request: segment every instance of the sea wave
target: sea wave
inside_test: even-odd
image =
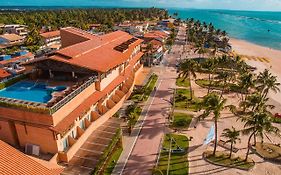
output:
[[[258,21],[270,23],[277,24],[281,24],[281,21],[280,20],[266,19],[257,17],[253,17],[241,15],[232,14],[221,12],[213,12],[215,13],[226,16],[230,16],[235,17],[241,19],[253,20]]]

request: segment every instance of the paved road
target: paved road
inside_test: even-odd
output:
[[[166,123],[169,112],[171,106],[167,101],[171,99],[175,85],[175,80],[177,75],[175,68],[171,65],[175,65],[176,61],[175,60],[180,57],[180,51],[182,51],[182,46],[175,44],[173,47],[172,52],[164,57],[163,64],[155,70],[158,70],[159,79],[156,92],[152,93],[150,98],[142,113],[141,121],[138,126],[133,132],[132,136],[127,140],[125,145],[124,150],[114,170],[113,174],[138,175],[144,175],[148,174],[151,175],[151,171],[155,164],[157,159],[162,137],[166,131],[165,123]],[[185,28],[181,26],[178,36],[179,40],[184,40],[185,36]]]

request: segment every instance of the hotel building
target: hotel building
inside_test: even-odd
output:
[[[33,60],[25,64],[26,68],[30,73],[22,80],[4,89],[0,90],[0,139],[16,147],[23,148],[27,151],[31,148],[31,154],[39,155],[51,155],[50,161],[55,162],[69,162],[73,159],[78,159],[74,156],[80,151],[80,159],[87,157],[87,149],[80,149],[97,129],[105,123],[119,110],[123,103],[130,95],[134,86],[135,78],[140,71],[142,67],[140,60],[143,54],[140,50],[142,40],[134,37],[125,32],[119,31],[114,32],[100,36],[96,36],[76,28],[68,27],[60,30],[62,48],[47,57]]]

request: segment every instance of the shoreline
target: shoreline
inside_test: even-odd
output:
[[[248,42],[248,41],[231,38],[230,43],[232,46],[233,51],[234,51],[238,54],[249,56],[260,57],[264,57],[269,59],[271,61],[268,63],[252,60],[245,60],[246,63],[257,68],[256,74],[257,73],[264,70],[265,69],[269,69],[271,73],[275,76],[277,76],[277,81],[281,83],[281,68],[280,70],[281,64],[281,50],[272,49],[267,47],[262,46],[252,43]],[[279,101],[281,98],[281,92],[275,93],[271,92],[270,91],[269,96],[273,101],[270,102],[276,105],[277,109],[281,109],[281,105]],[[277,111],[273,110],[275,112],[281,112],[277,110],[275,110]],[[281,86],[278,87],[281,89]]]
[[[261,65],[266,66],[272,70],[273,71],[281,75],[281,71],[280,67],[281,63],[281,50],[278,50],[255,44],[247,41],[233,38],[230,38],[230,43],[232,47],[233,51],[234,51],[239,54],[244,55],[258,57],[262,57],[270,59],[270,63],[263,63],[258,61],[245,61],[252,65],[255,62],[255,66],[259,68]]]

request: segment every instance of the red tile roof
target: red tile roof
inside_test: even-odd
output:
[[[12,75],[5,70],[0,68],[0,78],[2,79],[10,76]]]
[[[55,31],[47,32],[40,34],[42,37],[46,39],[55,37],[60,36],[60,31],[58,30]]]
[[[163,46],[163,43],[161,41],[154,39],[149,42],[153,44],[153,46]]]
[[[163,38],[164,39],[168,37],[168,34],[164,32],[160,31],[152,31],[144,34],[144,38]]]
[[[11,146],[0,140],[0,174],[7,175],[58,175],[63,172],[63,168],[59,166],[54,166],[54,164],[45,161],[42,163],[43,161],[37,161],[34,159],[17,150]]]
[[[11,58],[10,60],[6,60],[0,61],[0,64],[4,65],[7,64],[12,63],[24,58],[29,58],[35,56],[30,52],[27,53],[27,54],[20,56]]]
[[[129,57],[132,52],[134,47],[140,44],[142,41],[141,39],[137,39],[134,43],[130,44],[128,50],[124,52],[120,52],[114,49],[117,46],[134,37],[125,32],[119,31],[114,32],[101,36],[95,36],[88,33],[82,31],[78,29],[71,28],[67,30],[72,32],[76,34],[75,32],[83,36],[86,36],[90,40],[83,42],[79,43],[62,49],[57,51],[55,55],[50,57],[51,59],[75,65],[99,72],[106,72],[129,59]]]

